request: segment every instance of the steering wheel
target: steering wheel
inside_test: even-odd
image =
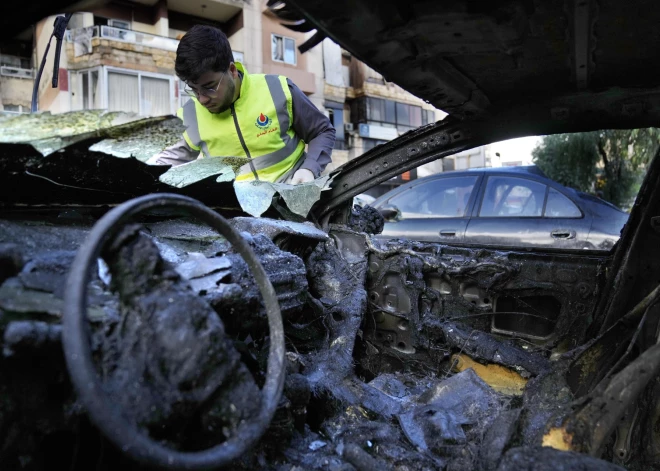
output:
[[[183,469],[190,470],[213,469],[226,465],[246,452],[263,434],[270,424],[282,394],[285,376],[285,349],[283,325],[277,296],[263,267],[250,246],[224,218],[196,200],[181,195],[164,193],[148,195],[128,201],[105,214],[95,225],[78,251],[70,270],[66,284],[62,339],[67,368],[79,399],[85,407],[92,423],[123,452],[146,465],[168,469]],[[86,322],[87,304],[87,287],[90,277],[91,266],[95,266],[103,248],[114,239],[122,227],[136,215],[156,208],[180,209],[207,223],[228,240],[249,266],[262,295],[267,314],[270,333],[270,343],[266,379],[262,392],[262,406],[257,416],[251,421],[242,423],[237,429],[235,435],[219,445],[203,451],[186,452],[170,449],[141,432],[116,410],[104,390],[93,363]]]

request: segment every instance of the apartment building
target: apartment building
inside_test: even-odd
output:
[[[144,116],[174,113],[187,98],[182,92],[182,84],[176,77],[174,71],[175,52],[180,38],[193,24],[209,24],[221,29],[227,34],[236,60],[242,62],[251,73],[275,73],[289,76],[319,107],[323,109],[323,80],[320,53],[300,54],[297,49],[308,35],[285,28],[269,11],[262,0],[246,2],[242,0],[112,0],[103,6],[88,12],[75,13],[69,23],[61,56],[58,89],[51,88],[54,53],[49,54],[40,83],[38,95],[39,110],[55,113],[86,109],[134,112]],[[54,16],[40,22],[20,37],[20,46],[5,44],[0,45],[2,68],[0,75],[0,111],[29,112],[36,67],[44,54],[53,30]]]
[[[322,42],[325,81],[324,88],[325,105],[337,131],[337,142],[333,157],[333,165],[340,165],[379,145],[387,142],[415,128],[443,119],[446,114],[394,84],[386,81],[383,76],[328,39]],[[371,195],[378,196],[396,186],[423,175],[450,169],[451,159],[446,159],[437,163],[433,163],[405,173],[369,191]]]
[[[11,113],[29,112],[32,94],[34,74],[32,54],[32,29],[24,32],[16,38],[1,45],[0,50],[0,110]]]
[[[180,38],[194,24],[211,24],[227,33],[236,60],[242,62],[250,72],[280,74],[290,77],[331,120],[337,131],[337,139],[329,171],[373,148],[417,127],[443,119],[444,113],[392,83],[328,39],[304,54],[297,49],[312,35],[289,29],[266,7],[266,0],[112,0],[97,9],[74,14],[69,24],[62,51],[57,89],[51,87],[54,53],[50,52],[40,83],[38,95],[38,110],[56,113],[86,109],[132,112],[145,116],[172,114],[188,99],[182,92],[183,86],[174,73],[175,52]],[[53,29],[54,16],[43,20],[26,32],[13,44],[1,45],[0,98],[2,109],[12,112],[29,112],[35,69],[42,59]],[[471,153],[429,164],[395,178],[373,191],[377,194],[418,176],[471,166],[486,166],[488,161],[481,148],[481,160]]]
[[[261,11],[256,2],[245,2],[238,0],[151,0],[131,1],[112,0],[101,7],[88,12],[74,14],[70,21],[62,54],[59,88],[53,89],[50,85],[53,58],[50,54],[40,85],[39,109],[55,113],[85,109],[103,109],[136,113],[144,116],[173,114],[186,99],[182,92],[183,86],[174,73],[175,52],[180,38],[192,25],[201,23],[216,26],[227,34],[236,59],[246,64],[248,70],[260,72],[262,67]],[[53,17],[45,19],[37,25],[35,39],[37,57],[42,57],[53,27]]]

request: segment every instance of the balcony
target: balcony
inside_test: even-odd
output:
[[[66,36],[67,42],[76,43],[91,51],[91,42],[92,38],[99,38],[106,39],[168,51],[175,52],[178,46],[179,41],[175,39],[108,26],[95,26],[93,27],[83,28],[67,31]]]
[[[6,66],[2,66],[0,69],[0,76],[10,77],[22,79],[30,79],[30,80],[34,78],[34,69],[27,69],[15,67]]]

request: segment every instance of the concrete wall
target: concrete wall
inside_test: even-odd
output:
[[[164,17],[159,19],[154,25],[150,24],[133,21],[131,28],[132,30],[144,33],[168,37],[169,35],[169,22],[168,18]]]
[[[80,13],[75,13],[71,18],[68,25],[68,29],[75,29],[87,27],[94,25],[94,17],[93,13],[84,12]]]
[[[343,88],[350,86],[350,83],[345,82],[342,66],[342,56],[341,47],[330,39],[326,38],[322,43],[324,71],[325,81],[330,87]]]
[[[488,146],[482,146],[459,153],[454,156],[455,160],[455,170],[461,170],[471,168],[490,167],[490,159],[487,158],[487,154]]]
[[[263,73],[284,75],[291,79],[302,91],[309,95],[315,94],[318,91],[315,74],[308,70],[308,61],[310,54],[313,55],[316,51],[310,51],[301,55],[297,49],[306,39],[305,33],[301,33],[290,30],[284,26],[264,7],[261,21],[262,25],[261,39],[263,54]],[[272,60],[272,34],[276,34],[294,39],[296,44],[296,64],[292,65]],[[317,62],[312,64],[312,68],[321,70]],[[319,60],[312,58],[313,62]]]
[[[103,38],[92,38],[92,53],[75,57],[73,43],[66,43],[66,52],[70,70],[78,70],[90,68],[102,65],[169,75],[174,75],[174,67],[176,56],[175,51],[169,51],[121,41],[115,41]]]
[[[263,65],[263,58],[264,54],[261,34],[262,26],[262,11],[263,7],[260,0],[253,0],[244,4],[243,13],[243,26],[242,30],[233,35],[230,39],[233,48],[232,40],[236,35],[236,46],[235,50],[243,52],[249,73],[264,73]],[[241,43],[238,42],[242,35]]]
[[[350,160],[349,150],[338,150],[334,149],[332,153],[332,162],[328,164],[325,170],[323,171],[322,175],[326,175]]]
[[[324,89],[324,69],[323,44],[319,44],[304,54],[307,56],[307,72],[313,76],[314,80],[314,85],[315,91],[308,95],[309,99],[321,110],[325,112],[325,108],[324,104],[325,100]],[[311,32],[306,34],[305,38],[306,40],[312,37],[314,33]]]
[[[21,105],[29,111],[31,104],[33,85],[33,80],[10,77],[0,76],[0,103],[3,105]]]

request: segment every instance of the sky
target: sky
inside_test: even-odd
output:
[[[532,155],[531,153],[533,149],[542,138],[539,136],[531,136],[520,138],[492,143],[490,147],[491,148],[492,166],[500,166],[503,162],[521,161],[523,166],[532,164]],[[494,153],[500,153],[499,160]]]

